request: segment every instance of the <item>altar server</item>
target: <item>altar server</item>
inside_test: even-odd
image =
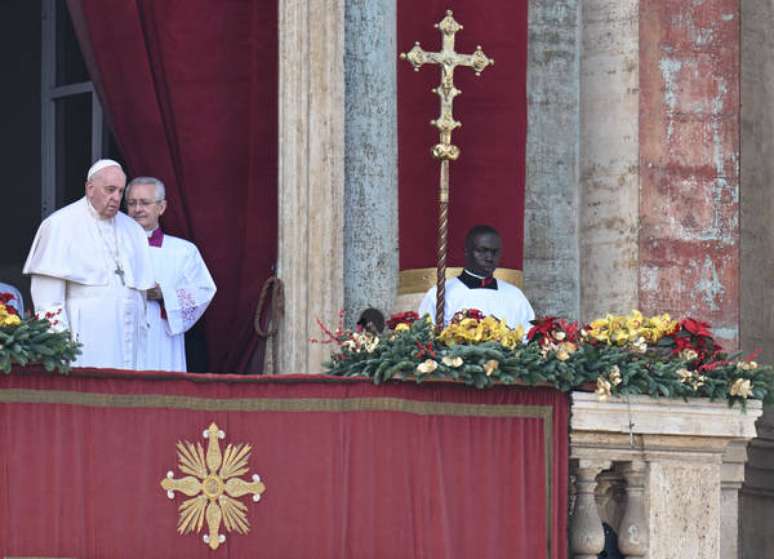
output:
[[[498,231],[489,225],[477,225],[468,232],[465,241],[465,267],[461,275],[446,282],[444,324],[448,324],[455,313],[463,309],[478,309],[486,315],[492,315],[505,321],[509,327],[523,326],[526,332],[531,326],[530,321],[534,319],[535,315],[531,305],[519,288],[505,281],[494,278],[493,274],[500,261],[502,241]],[[419,307],[419,315],[429,314],[435,323],[436,307],[436,287],[432,287],[425,295]]]
[[[59,326],[70,331],[73,338],[82,344],[82,352],[73,365],[78,366],[136,369],[145,337],[145,291],[154,286],[150,253],[142,228],[119,210],[127,178],[118,162],[106,159],[97,161],[86,173],[85,197],[56,211],[42,222],[34,239],[23,272],[31,276],[31,295],[36,312],[58,313]]]
[[[154,177],[139,177],[132,180],[127,187],[126,200],[129,215],[139,223],[145,231],[150,249],[154,272],[155,286],[147,292],[149,335],[147,348],[141,360],[141,368],[150,370],[185,371],[187,367],[184,335],[198,320],[206,310],[216,292],[216,286],[197,248],[193,243],[164,233],[158,223],[167,206],[164,183]]]

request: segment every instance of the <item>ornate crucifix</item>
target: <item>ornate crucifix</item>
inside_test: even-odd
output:
[[[440,118],[431,121],[431,125],[437,128],[440,134],[440,142],[431,148],[433,157],[441,161],[439,203],[438,245],[436,314],[436,327],[443,328],[445,300],[446,263],[448,247],[449,162],[458,159],[460,152],[459,148],[451,143],[452,132],[462,124],[453,118],[453,99],[462,92],[455,87],[453,81],[454,69],[458,66],[472,67],[477,76],[489,65],[493,65],[495,61],[486,56],[479,45],[471,55],[455,53],[455,34],[464,28],[454,19],[452,10],[447,10],[446,15],[441,22],[434,25],[442,33],[442,49],[438,52],[429,52],[422,49],[419,42],[407,53],[402,53],[399,57],[410,62],[417,72],[423,64],[437,64],[441,66],[441,84],[432,90],[440,97],[441,105]]]

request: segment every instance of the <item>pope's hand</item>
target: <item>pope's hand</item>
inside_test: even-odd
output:
[[[158,284],[156,284],[156,286],[146,291],[148,300],[161,300],[162,298],[162,294],[160,288]]]

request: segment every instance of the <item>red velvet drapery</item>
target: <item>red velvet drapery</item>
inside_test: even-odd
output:
[[[220,450],[230,443],[249,443],[253,448],[243,480],[259,474],[267,489],[258,503],[242,497],[251,530],[245,535],[220,530],[228,539],[217,553],[225,557],[305,558],[562,559],[567,557],[568,397],[554,390],[501,387],[479,390],[449,383],[372,385],[368,379],[341,379],[306,375],[271,377],[192,375],[80,370],[67,377],[46,374],[0,375],[0,478],[0,556],[45,556],[119,559],[124,558],[215,557],[198,534],[177,535],[178,507],[186,496],[169,500],[160,483],[168,471],[181,478],[175,446],[179,440],[208,444],[201,434],[214,421],[225,433]]]
[[[463,266],[463,240],[468,229],[475,224],[488,223],[497,227],[503,237],[502,267],[522,269],[524,226],[525,149],[527,134],[527,66],[528,0],[422,0],[397,0],[398,52],[408,51],[417,40],[425,50],[438,51],[441,46],[441,34],[432,26],[443,18],[448,8],[453,10],[455,19],[465,28],[456,35],[456,52],[470,54],[478,44],[495,63],[477,78],[469,67],[456,69],[454,83],[463,93],[454,100],[454,117],[464,125],[453,133],[452,142],[461,149],[460,160],[451,163],[449,266]],[[399,208],[400,224],[400,270],[435,266],[439,163],[430,157],[430,149],[439,140],[438,131],[428,123],[439,115],[439,98],[430,91],[440,83],[440,71],[438,65],[426,65],[416,74],[408,62],[400,61],[398,67]]]
[[[204,0],[68,0],[68,6],[91,74],[128,167],[130,176],[149,175],[162,179],[168,187],[169,210],[162,220],[167,231],[192,240],[200,249],[218,286],[218,293],[204,320],[211,370],[242,370],[252,335],[251,323],[261,284],[270,275],[276,255],[277,65],[277,5],[275,1],[232,0],[227,2]]]

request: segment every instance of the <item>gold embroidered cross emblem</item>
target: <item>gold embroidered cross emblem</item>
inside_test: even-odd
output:
[[[180,534],[200,532],[206,518],[208,531],[202,538],[214,551],[226,540],[226,535],[218,533],[222,521],[227,531],[245,534],[249,531],[249,523],[246,516],[247,507],[238,498],[250,493],[254,502],[258,502],[266,488],[256,473],[249,482],[237,477],[249,472],[248,462],[251,446],[245,443],[229,444],[222,455],[219,440],[225,438],[225,433],[213,422],[203,434],[208,441],[206,457],[201,443],[177,442],[179,470],[188,476],[176,480],[171,470],[160,483],[170,499],[175,499],[175,490],[192,498],[183,501],[178,510],[180,514],[177,529]]]

